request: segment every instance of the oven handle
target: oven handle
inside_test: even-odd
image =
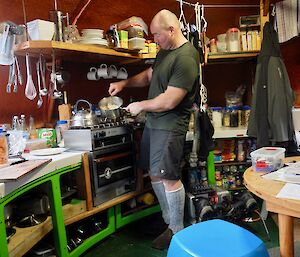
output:
[[[131,152],[123,152],[125,153],[120,153],[104,157],[99,158],[95,158],[93,161],[97,163],[106,162],[104,161],[109,161],[119,158],[123,157],[128,156],[133,153]]]
[[[103,178],[104,177],[108,179],[112,177],[110,176],[116,173],[118,173],[122,171],[127,170],[133,167],[131,166],[127,166],[113,171],[109,168],[107,169],[108,170],[103,173],[104,174],[99,175],[99,178]]]

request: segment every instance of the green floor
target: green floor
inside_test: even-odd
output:
[[[157,214],[150,216],[129,225],[119,230],[101,242],[96,246],[85,253],[82,257],[149,257],[165,257],[167,254],[167,250],[162,251],[151,248],[151,243],[155,236],[149,232],[155,232],[159,226],[160,222],[157,222],[161,217]],[[244,224],[243,222],[243,226],[255,234],[264,241],[268,249],[279,245],[278,238],[278,229],[273,219],[269,216],[266,222],[270,233],[271,240],[269,241],[261,221]]]

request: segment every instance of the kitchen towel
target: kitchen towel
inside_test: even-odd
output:
[[[300,32],[300,22],[299,13],[300,7],[299,0],[286,0],[278,2],[275,4],[276,16],[276,22],[275,26],[277,29],[279,41],[279,43],[282,43],[287,41],[294,37],[298,36]]]

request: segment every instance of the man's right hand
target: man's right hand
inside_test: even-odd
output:
[[[113,96],[117,94],[121,91],[122,91],[125,86],[126,85],[122,82],[124,81],[121,81],[117,82],[111,83],[108,91],[111,96]]]

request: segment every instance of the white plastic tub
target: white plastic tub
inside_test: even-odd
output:
[[[142,38],[135,37],[128,40],[128,48],[131,50],[143,50],[141,49],[145,48],[145,40],[146,39]]]
[[[270,172],[278,169],[282,167],[283,167],[283,160],[285,156],[285,148],[275,147],[264,147],[251,152],[250,154],[252,162],[252,166],[254,170],[254,171],[265,172]]]
[[[55,30],[55,26],[53,22],[48,21],[44,20],[37,19],[27,23],[27,27],[29,36],[31,40],[45,40],[49,41],[53,38]]]

